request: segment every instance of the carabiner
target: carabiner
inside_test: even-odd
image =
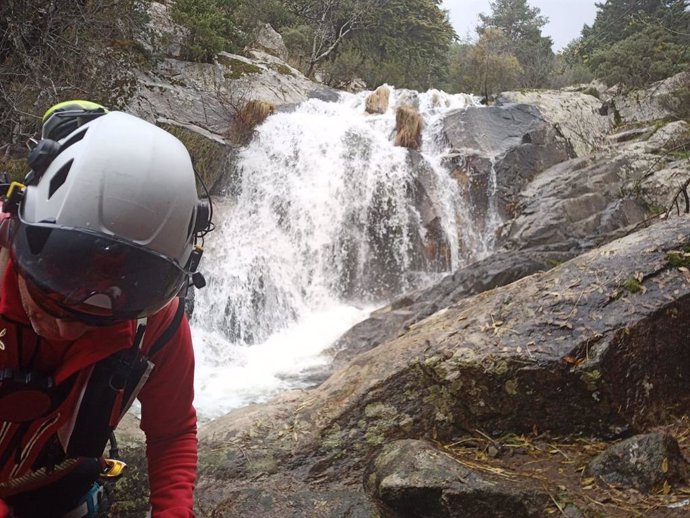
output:
[[[100,476],[106,478],[116,478],[121,476],[123,472],[127,465],[123,461],[114,459],[104,459],[105,465],[101,472]]]

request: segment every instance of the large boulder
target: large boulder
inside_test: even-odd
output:
[[[557,245],[564,249],[585,247],[592,241],[601,242],[613,233],[623,233],[630,227],[643,221],[647,218],[646,204],[631,192],[626,195],[624,189],[627,179],[625,171],[642,169],[645,165],[625,153],[611,152],[585,158],[575,159],[557,164],[540,174],[522,191],[517,199],[519,215],[502,229],[501,243],[513,248],[525,248],[548,245]]]
[[[487,236],[496,231],[496,222],[514,215],[518,195],[524,186],[542,171],[553,165],[568,159],[573,154],[567,141],[553,125],[546,122],[537,108],[526,105],[507,105],[499,107],[477,108],[473,107],[452,112],[443,119],[443,136],[451,150],[445,162],[461,189],[466,202],[458,215],[459,221],[471,220],[459,226],[475,228],[477,236]],[[470,244],[469,249],[473,250],[482,249],[482,244],[474,242],[479,238],[470,235],[461,240]]]
[[[671,435],[656,432],[635,436],[611,446],[604,452],[596,457],[588,464],[585,474],[589,476],[595,476],[610,484],[634,488],[644,492],[662,488],[664,484],[682,482],[688,479],[689,467],[688,462],[684,459],[676,439]]]
[[[646,149],[650,152],[672,152],[680,153],[690,151],[690,124],[682,120],[669,123],[662,126],[650,136],[646,143]]]
[[[512,432],[588,433],[603,436],[618,435],[628,430],[645,430],[690,411],[690,359],[686,353],[686,338],[690,332],[690,283],[687,272],[690,265],[690,226],[688,218],[674,218],[582,255],[544,273],[532,275],[511,284],[458,301],[413,325],[401,336],[360,355],[314,390],[286,394],[271,403],[238,410],[205,426],[200,433],[202,467],[197,494],[212,507],[239,489],[259,488],[284,494],[313,487],[358,493],[366,460],[382,446],[396,439],[425,438],[449,441],[477,428],[489,434]],[[237,510],[226,508],[221,516],[241,516]]]
[[[273,29],[273,27],[269,24],[265,24],[257,31],[255,39],[251,46],[251,50],[258,50],[279,58],[282,62],[287,62],[288,58],[288,50],[281,35]]]
[[[296,70],[283,63],[269,62],[221,52],[214,63],[193,63],[169,58],[162,60],[151,72],[140,72],[136,91],[128,105],[128,111],[151,120],[162,118],[172,119],[179,123],[196,125],[219,135],[225,135],[229,131],[237,108],[253,99],[259,99],[279,107],[299,103],[313,96],[337,98],[337,94],[333,93],[326,87],[314,84]]]
[[[569,143],[577,156],[584,156],[599,148],[603,144],[604,138],[613,127],[613,118],[601,112],[602,103],[597,97],[580,92],[571,92],[555,90],[533,90],[527,91],[504,92],[497,97],[497,104],[515,103],[528,104],[537,107],[539,111],[547,122],[557,126]]]
[[[380,86],[366,98],[365,105],[365,112],[371,114],[384,114],[388,109],[391,90],[387,85]]]
[[[430,288],[406,294],[386,306],[375,311],[366,319],[354,326],[343,335],[326,351],[333,359],[331,364],[319,370],[320,377],[331,373],[335,370],[344,366],[359,354],[401,336],[414,325],[441,309],[452,305],[467,297],[509,284],[529,275],[548,270],[575,256],[577,252],[551,250],[547,248],[535,248],[526,250],[502,250],[487,258],[464,267],[447,276]]]
[[[683,72],[661,81],[654,83],[648,87],[626,92],[620,92],[614,91],[610,92],[610,101],[615,107],[617,120],[622,123],[642,123],[664,119],[673,116],[673,103],[669,101],[669,95],[690,84],[690,72]]]
[[[644,133],[632,140],[613,147],[608,153],[593,156],[592,160],[604,163],[608,160],[617,165],[613,170],[622,183],[620,187],[620,195],[624,198],[634,198],[651,214],[662,214],[670,205],[679,188],[690,176],[690,165],[686,157],[690,144],[690,133],[688,124],[684,121],[676,121],[665,124],[659,124],[645,128]]]
[[[172,0],[163,0],[161,1],[151,1],[147,8],[148,19],[145,30],[139,36],[138,41],[147,52],[159,54],[171,58],[180,58],[182,54],[185,41],[189,34],[189,30],[174,22],[171,15],[172,5]]]
[[[388,444],[372,462],[365,476],[365,485],[371,493],[399,518],[458,518],[470,516],[474,518],[541,518],[548,515],[546,508],[551,499],[543,490],[535,490],[528,481],[500,480],[476,472],[464,466],[447,454],[424,441],[412,440],[401,440]]]

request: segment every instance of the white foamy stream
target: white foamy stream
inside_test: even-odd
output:
[[[414,270],[413,237],[420,228],[420,217],[410,202],[410,188],[415,174],[406,149],[394,146],[395,106],[398,102],[417,103],[425,122],[422,154],[432,170],[436,187],[436,210],[450,245],[452,268],[460,266],[459,245],[468,229],[459,229],[460,191],[442,164],[447,151],[437,136],[445,113],[476,104],[470,96],[431,91],[423,94],[393,90],[389,111],[381,116],[364,114],[365,93],[354,95],[344,94],[336,104],[310,99],[289,113],[275,113],[260,126],[253,141],[240,153],[241,190],[237,198],[215,199],[217,231],[208,237],[202,268],[209,286],[197,292],[192,329],[197,357],[196,404],[202,420],[212,418],[240,406],[258,401],[302,384],[298,373],[328,361],[322,352],[354,324],[367,317],[371,310],[405,291],[429,285],[440,274]],[[379,275],[372,270],[374,264],[385,266]]]

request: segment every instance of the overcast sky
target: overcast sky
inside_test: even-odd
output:
[[[595,0],[528,0],[528,4],[532,7],[537,7],[541,10],[541,14],[550,20],[542,31],[544,35],[551,36],[554,42],[554,51],[560,50],[573,39],[578,37],[584,24],[592,24],[596,13]],[[443,8],[449,11],[450,20],[459,36],[464,38],[469,31],[471,38],[477,37],[474,29],[479,23],[478,13],[490,14],[489,0],[443,0]]]

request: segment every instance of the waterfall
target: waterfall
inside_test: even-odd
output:
[[[192,329],[197,353],[197,407],[202,418],[215,417],[233,408],[269,397],[277,392],[300,385],[294,374],[328,361],[319,353],[376,307],[409,290],[426,287],[468,258],[460,255],[460,242],[467,239],[459,225],[462,192],[443,164],[447,150],[439,136],[443,116],[451,110],[477,104],[471,96],[446,94],[435,90],[423,93],[392,89],[390,108],[384,115],[367,115],[364,110],[366,94],[342,94],[339,102],[307,101],[290,112],[272,114],[257,130],[252,142],[241,151],[237,163],[240,181],[237,196],[215,199],[217,229],[207,240],[202,268],[209,285],[197,293]],[[395,130],[395,106],[399,103],[416,104],[425,122],[421,155],[393,145]]]

